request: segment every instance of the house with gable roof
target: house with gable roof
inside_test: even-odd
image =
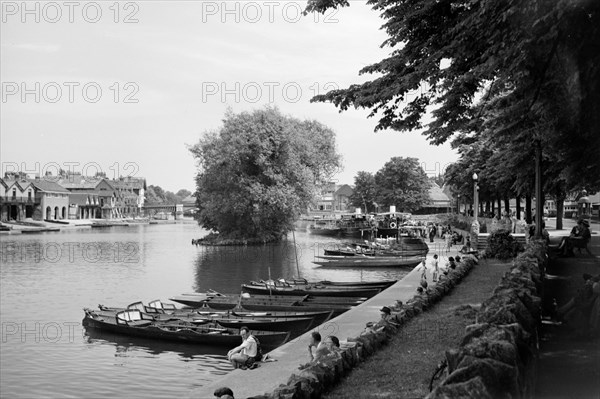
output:
[[[446,193],[444,188],[441,187],[436,183],[431,180],[429,190],[428,189],[430,202],[424,205],[418,210],[412,213],[417,214],[428,214],[445,213],[449,212],[452,208],[452,201]]]
[[[35,187],[37,206],[35,207],[33,215],[33,220],[61,220],[68,219],[69,199],[69,191],[64,188],[54,181],[50,179],[41,179],[37,178],[30,181],[32,186]]]
[[[8,174],[5,178],[0,179],[0,220],[7,221],[12,220],[19,221],[33,217],[36,204],[36,196],[35,189],[30,182],[23,176],[12,174]]]
[[[72,209],[68,213],[78,219],[85,218],[99,218],[106,219],[119,217],[116,210],[117,196],[117,191],[107,178],[101,175],[92,177],[84,176],[77,173],[71,174],[64,174],[54,179],[57,183],[68,191],[72,197],[70,204]]]
[[[144,199],[146,187],[146,179],[128,176],[126,177],[122,177],[110,181],[111,185],[115,188],[117,196],[116,197],[116,213],[121,217],[134,217],[142,215],[142,208],[144,204]]]

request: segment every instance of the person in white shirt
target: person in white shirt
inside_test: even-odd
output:
[[[246,362],[251,358],[255,358],[257,354],[257,343],[254,337],[250,333],[248,327],[244,326],[240,328],[240,335],[243,341],[242,344],[230,350],[227,355],[229,360],[234,368],[246,369]]]

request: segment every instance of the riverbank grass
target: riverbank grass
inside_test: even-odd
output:
[[[446,349],[458,347],[466,326],[475,323],[475,314],[481,303],[492,295],[493,291],[500,281],[503,274],[510,269],[512,262],[493,259],[481,260],[458,285],[436,305],[405,324],[387,345],[355,369],[329,393],[323,397],[331,399],[354,397],[367,398],[406,398],[425,397],[429,392],[429,386],[431,378],[439,364],[445,357]]]

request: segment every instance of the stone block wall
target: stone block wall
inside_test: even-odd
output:
[[[312,365],[292,375],[286,384],[281,384],[275,391],[259,396],[254,396],[253,399],[302,399],[319,398],[324,393],[329,390],[345,375],[353,368],[369,356],[384,346],[398,331],[402,324],[431,307],[445,295],[451,291],[470,271],[477,262],[475,257],[465,257],[462,262],[458,263],[456,269],[452,270],[447,274],[442,274],[439,278],[437,284],[422,294],[416,295],[404,305],[394,304],[389,305],[393,312],[393,325],[389,325],[382,331],[364,333],[357,337],[349,337],[346,343],[342,343],[340,358],[331,358]]]
[[[534,241],[528,244],[525,251],[516,258],[513,267],[505,275],[493,295],[483,303],[477,315],[478,323],[467,327],[459,348],[448,350],[446,354],[447,369],[445,378],[425,399],[432,399],[462,397],[493,398],[532,398],[535,384],[538,349],[538,329],[541,319],[541,302],[543,286],[543,276],[547,260],[544,242]]]

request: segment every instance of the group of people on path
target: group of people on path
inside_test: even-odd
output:
[[[440,272],[439,262],[439,258],[437,254],[434,254],[431,262],[432,278],[432,282],[437,282]],[[421,277],[421,286],[425,289],[427,289],[427,277],[428,267],[425,258],[420,265]],[[460,256],[453,257],[451,255],[445,265],[445,269],[442,273],[447,274],[451,270],[455,269],[457,263],[461,261]]]

